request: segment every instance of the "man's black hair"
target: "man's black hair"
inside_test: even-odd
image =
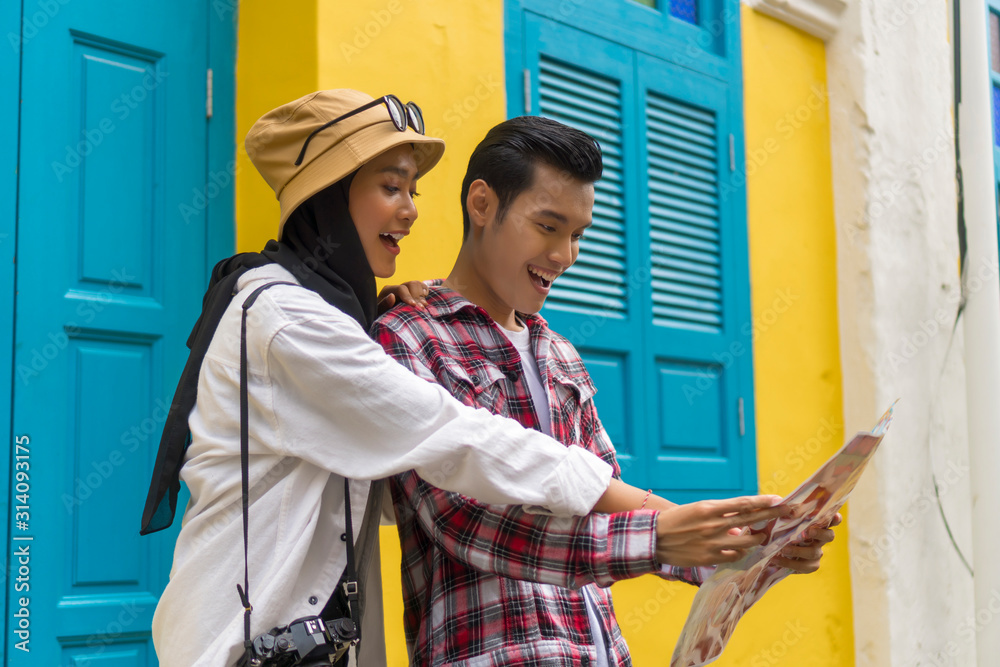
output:
[[[483,179],[495,191],[499,202],[496,220],[499,224],[518,195],[532,186],[536,164],[544,163],[574,179],[586,183],[593,183],[600,179],[603,169],[602,154],[598,142],[587,133],[551,119],[535,116],[518,116],[505,121],[492,128],[472,153],[461,190],[461,203],[463,215],[463,241],[469,236],[470,220],[467,208],[467,198],[472,181]]]

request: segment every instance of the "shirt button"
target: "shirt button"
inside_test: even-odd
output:
[[[309,600],[308,600],[310,605],[314,605],[318,603],[318,598],[315,596],[310,596]]]
[[[580,663],[582,667],[587,667],[590,663],[589,656],[584,655],[580,657],[582,658]]]
[[[474,385],[476,385],[480,384],[480,377],[477,375],[473,374],[470,379]]]
[[[346,542],[347,540],[347,535],[346,533],[342,533],[340,536],[341,541]]]
[[[519,376],[518,372],[514,370],[510,370],[506,372],[506,376],[509,381],[513,383],[516,382]]]

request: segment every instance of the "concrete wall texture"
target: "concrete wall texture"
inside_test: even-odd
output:
[[[848,4],[840,30],[827,47],[836,204],[841,347],[844,364],[844,418],[848,432],[868,425],[890,401],[901,397],[891,435],[852,499],[850,543],[858,666],[975,665],[974,632],[964,626],[972,613],[972,578],[962,559],[971,560],[970,494],[965,399],[965,364],[961,321],[952,335],[960,298],[956,209],[950,9],[945,3],[870,0]],[[996,267],[968,267],[982,279],[996,280]]]

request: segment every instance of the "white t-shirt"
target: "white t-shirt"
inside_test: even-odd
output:
[[[521,358],[521,364],[535,410],[542,432],[551,436],[551,425],[550,406],[547,393],[543,385],[531,342],[529,329],[522,324],[522,329],[518,331],[511,331],[501,327],[501,329],[517,350]]]
[[[499,327],[517,350],[521,359],[521,366],[528,385],[529,392],[543,433],[551,436],[551,426],[550,405],[547,392],[542,383],[538,366],[531,343],[529,328],[522,323],[522,330],[514,331]],[[580,590],[584,597],[596,651],[595,667],[609,667],[608,657],[609,653],[606,647],[594,600],[586,585]]]

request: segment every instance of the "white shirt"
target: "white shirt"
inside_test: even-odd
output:
[[[517,350],[521,360],[521,364],[532,401],[542,432],[551,436],[551,417],[548,396],[541,379],[537,361],[531,344],[530,329],[522,324],[522,329],[518,331],[509,330],[501,326],[501,330]],[[594,667],[609,667],[609,656],[598,616],[595,602],[586,585],[580,589],[584,599],[590,626],[595,645],[596,657]]]
[[[343,475],[350,478],[354,530],[361,528],[371,480],[413,469],[437,487],[473,496],[486,503],[517,503],[545,507],[555,515],[587,514],[606,488],[611,476],[611,467],[580,447],[567,447],[488,411],[463,406],[439,386],[417,378],[385,354],[354,320],[313,292],[296,286],[274,286],[263,292],[249,312],[247,341],[249,374],[250,592],[253,636],[321,610],[345,567]],[[242,653],[243,612],[235,587],[243,582],[243,560],[239,420],[240,318],[243,302],[252,289],[274,280],[295,281],[291,273],[272,263],[246,273],[211,342],[199,375],[197,402],[188,420],[193,437],[180,475],[192,493],[176,544],[171,577],[154,614],[152,633],[161,666],[232,665]],[[364,644],[383,640],[369,631],[362,644],[362,663],[367,662]],[[365,609],[365,629],[372,625],[374,604]]]

